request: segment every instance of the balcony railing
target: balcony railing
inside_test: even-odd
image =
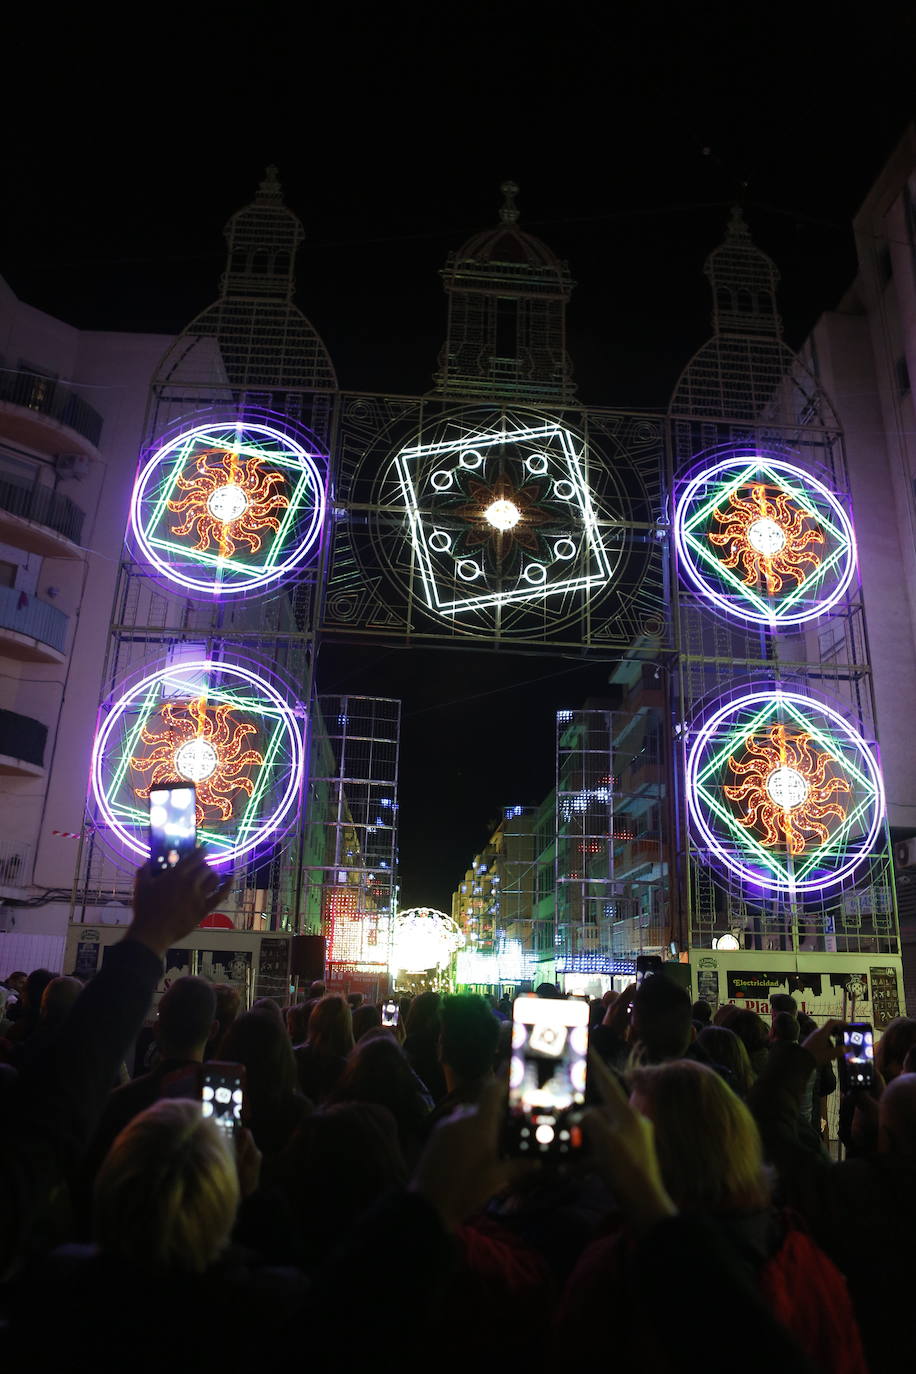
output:
[[[72,429],[97,446],[102,430],[102,417],[74,391],[49,378],[27,371],[2,371],[0,375],[0,400],[13,403],[47,416]]]
[[[44,754],[48,730],[47,726],[32,718],[9,710],[0,710],[0,755],[20,760],[41,767],[44,763]]]
[[[49,486],[23,483],[0,471],[0,509],[23,519],[43,525],[77,544],[81,542],[84,517],[84,511],[67,497],[56,493]]]
[[[52,605],[37,600],[13,588],[0,588],[0,630],[6,629],[38,641],[61,653],[64,652],[69,617]]]
[[[0,841],[0,886],[17,887],[27,885],[30,879],[32,860],[32,848],[31,844],[6,841]]]

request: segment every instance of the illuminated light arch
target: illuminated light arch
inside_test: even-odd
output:
[[[676,502],[674,529],[680,570],[685,579],[711,603],[726,614],[777,629],[799,625],[832,609],[849,590],[857,565],[853,525],[839,500],[822,482],[783,458],[749,450],[731,451],[726,458],[702,463],[685,482]]]
[[[452,953],[464,945],[464,937],[456,923],[449,915],[436,909],[422,907],[403,910],[397,914],[393,924],[391,965],[392,969],[407,973],[420,973],[441,967],[448,963]]]
[[[303,776],[302,708],[292,708],[286,695],[263,673],[237,663],[201,659],[164,666],[117,691],[103,707],[92,755],[91,781],[101,836],[117,849],[142,860],[148,856],[148,787],[178,777],[196,783],[199,838],[207,844],[209,861],[218,865],[251,854],[280,838],[293,816]]]
[[[141,557],[162,577],[190,595],[245,596],[279,584],[317,552],[326,512],[324,473],[327,462],[313,437],[281,418],[254,413],[240,417],[183,420],[151,450],[137,477],[131,501],[131,531]]]
[[[729,874],[754,887],[803,894],[838,885],[875,855],[885,811],[882,778],[870,748],[838,711],[813,698],[773,686],[735,697],[712,712],[694,732],[687,759],[687,798],[694,837]]]

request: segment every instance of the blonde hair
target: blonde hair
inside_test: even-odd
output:
[[[146,1268],[196,1273],[204,1273],[227,1245],[234,1224],[239,1198],[238,1176],[230,1145],[212,1120],[203,1118],[197,1101],[164,1098],[139,1115],[117,1136],[97,1176],[94,1193],[95,1234],[103,1250]]]
[[[630,1086],[644,1101],[646,1112],[655,1124],[655,1139],[664,1183],[676,1205],[683,1209],[728,1212],[760,1210],[770,1203],[770,1178],[764,1166],[760,1134],[748,1109],[715,1071],[696,1061],[679,1060],[634,1071]]]

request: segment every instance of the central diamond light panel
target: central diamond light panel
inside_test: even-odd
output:
[[[401,449],[394,461],[406,513],[408,534],[428,610],[453,620],[486,609],[520,603],[542,604],[604,588],[612,579],[611,561],[602,539],[597,508],[589,484],[585,441],[556,421],[526,421],[512,414],[473,412],[465,424],[450,419],[437,431]]]
[[[687,796],[695,842],[730,874],[755,888],[798,893],[812,892],[843,882],[865,861],[884,852],[879,840],[885,810],[880,774],[869,745],[836,710],[812,698],[773,686],[735,698],[711,713],[694,731],[687,764]]]
[[[676,504],[675,529],[680,568],[686,579],[722,612],[775,629],[798,625],[828,611],[846,594],[855,572],[856,554],[851,522],[839,500],[825,485],[799,467],[780,458],[745,451],[702,465],[684,485]]]

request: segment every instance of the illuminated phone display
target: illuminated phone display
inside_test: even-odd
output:
[[[163,869],[175,866],[183,856],[196,847],[196,789],[186,782],[151,787],[149,798],[150,853],[153,864]]]
[[[874,1077],[874,1039],[872,1027],[865,1023],[852,1023],[845,1027],[843,1033],[843,1054],[850,1087],[871,1087]]]
[[[394,1028],[398,1025],[399,1017],[399,1007],[397,1002],[389,1001],[382,1004],[381,1015],[381,1026]]]
[[[514,1001],[508,1102],[507,1141],[510,1152],[520,1155],[564,1155],[581,1148],[582,1138],[579,1120],[585,1098],[588,1044],[588,1004],[582,1001],[523,997]]]
[[[227,1063],[222,1064],[210,1063],[204,1066],[201,1096],[201,1108],[203,1116],[213,1118],[220,1129],[231,1138],[241,1125],[244,1100],[244,1065]]]

